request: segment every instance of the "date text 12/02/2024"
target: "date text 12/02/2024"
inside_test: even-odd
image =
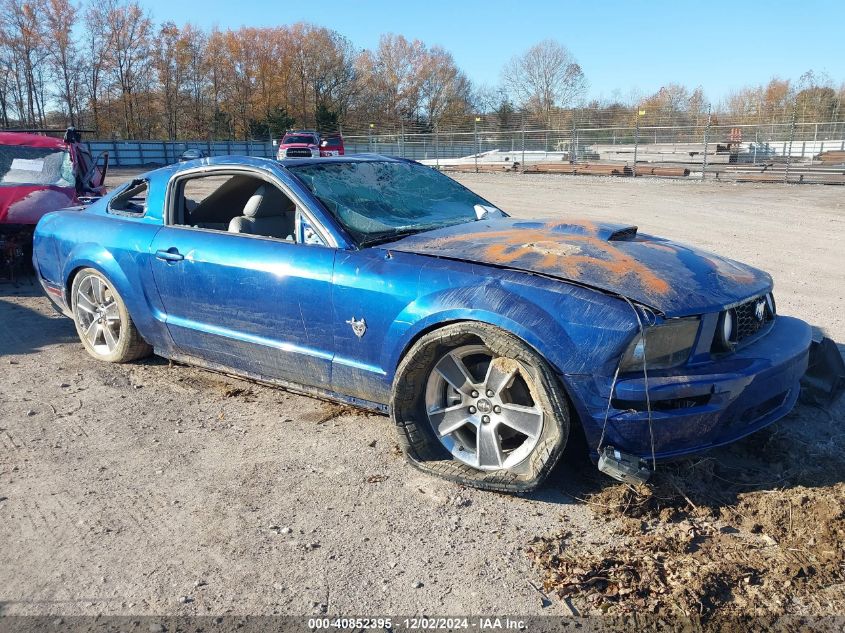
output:
[[[308,623],[308,628],[313,631],[324,630],[359,630],[364,629],[387,630],[457,630],[461,629],[492,630],[526,630],[526,624],[523,620],[505,617],[452,618],[448,617],[417,617],[396,619],[383,617],[365,618],[325,617],[321,618],[309,618]]]

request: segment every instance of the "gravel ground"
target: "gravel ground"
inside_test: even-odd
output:
[[[0,284],[0,541],[5,545],[0,567],[0,611],[18,614],[396,614],[427,613],[568,614],[568,606],[541,593],[541,575],[523,551],[531,539],[566,528],[603,544],[609,539],[606,520],[595,516],[571,482],[584,463],[571,454],[543,490],[524,499],[469,490],[416,473],[399,457],[388,418],[158,360],[122,366],[100,364],[88,356],[76,339],[72,322],[56,314],[35,287]],[[830,186],[771,186],[554,176],[464,174],[459,180],[518,216],[577,216],[637,223],[641,230],[695,244],[764,268],[774,275],[780,312],[799,316],[824,329],[839,343],[845,342],[843,252],[845,190]],[[812,422],[823,414],[804,409],[780,424]],[[113,184],[131,174],[117,171]]]

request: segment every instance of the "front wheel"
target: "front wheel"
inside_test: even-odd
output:
[[[547,362],[523,342],[498,328],[481,323],[464,322],[449,325],[426,335],[416,342],[400,364],[393,385],[391,413],[405,452],[412,464],[423,470],[466,485],[508,492],[525,492],[536,488],[551,471],[564,449],[569,431],[569,412],[565,397]]]
[[[130,317],[122,299],[108,279],[94,269],[83,269],[75,276],[71,290],[71,306],[77,332],[86,350],[95,358],[108,362],[123,363],[138,359],[150,354],[152,350],[140,335]]]

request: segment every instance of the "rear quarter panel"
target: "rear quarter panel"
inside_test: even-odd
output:
[[[103,199],[83,210],[63,210],[49,214],[40,221],[36,229],[33,246],[37,272],[45,281],[65,288],[65,302],[70,306],[70,290],[73,279],[80,269],[88,267],[98,270],[110,280],[124,301],[141,335],[151,344],[161,351],[171,349],[170,338],[165,327],[160,303],[148,262],[150,243],[161,226],[156,217],[122,217],[105,212],[107,200]]]

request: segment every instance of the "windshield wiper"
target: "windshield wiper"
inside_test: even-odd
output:
[[[360,242],[360,246],[370,246],[382,243],[393,241],[419,233],[467,223],[470,219],[461,217],[458,221],[425,225],[398,227],[395,229],[374,233]]]
[[[412,229],[393,231],[386,231],[373,234],[368,238],[360,242],[360,246],[370,246],[397,240],[411,235],[438,227],[416,227]]]

